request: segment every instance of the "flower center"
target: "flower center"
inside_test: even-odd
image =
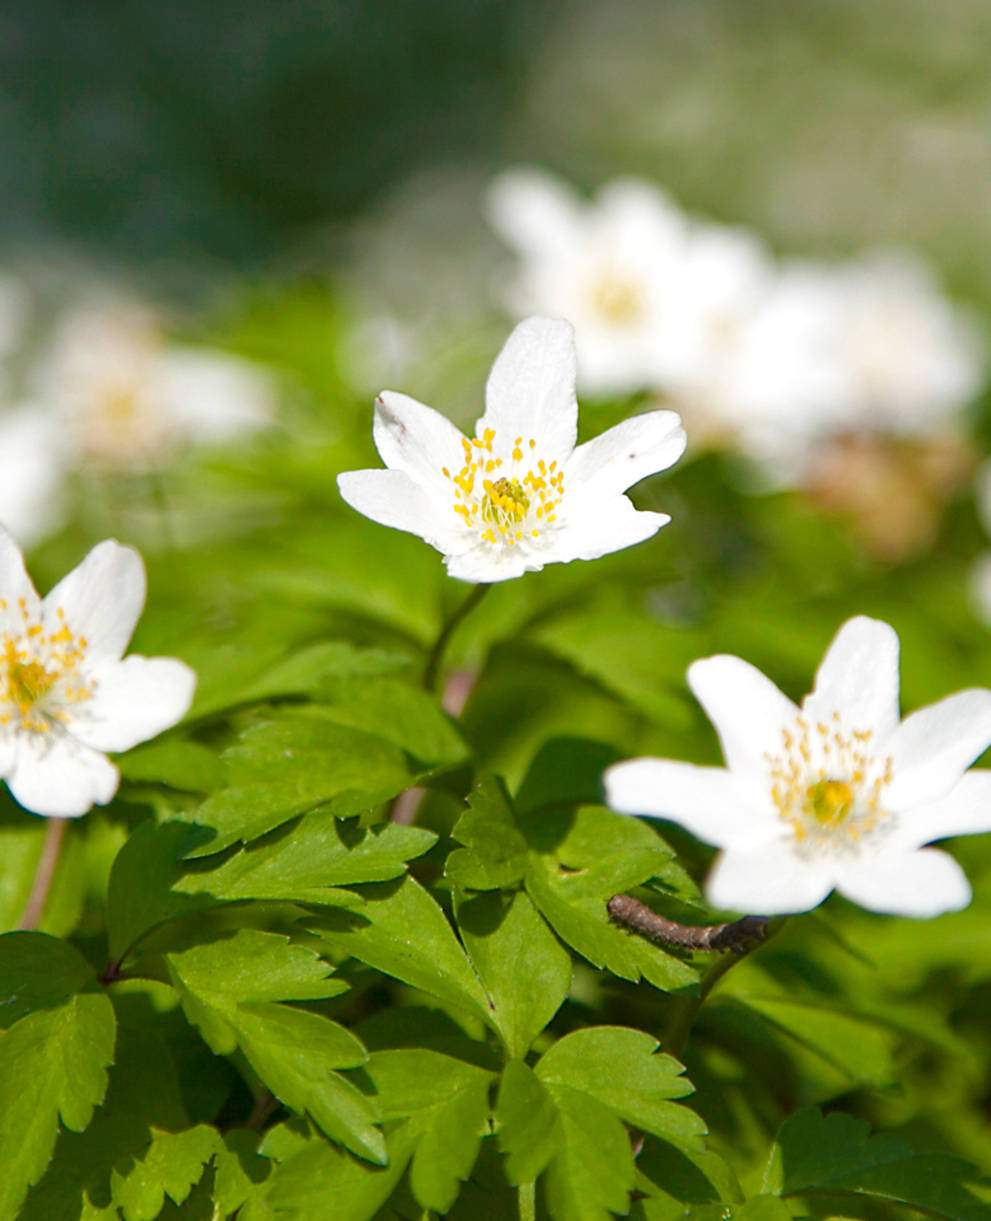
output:
[[[609,325],[618,327],[629,326],[643,317],[645,306],[643,287],[634,280],[612,272],[606,272],[597,279],[592,287],[591,298],[592,308],[599,318]]]
[[[874,754],[870,747],[873,730],[844,730],[839,713],[834,713],[829,723],[812,722],[799,715],[793,728],[782,730],[782,753],[766,754],[773,802],[782,820],[790,826],[797,843],[831,851],[854,850],[864,836],[873,833],[889,815],[883,807],[883,794],[892,777],[892,759]]]
[[[850,783],[833,779],[823,779],[810,786],[806,793],[806,810],[822,825],[836,825],[843,822],[851,811],[854,801],[854,793]]]
[[[564,477],[556,460],[547,465],[543,459],[534,460],[535,439],[515,438],[509,453],[497,445],[495,431],[487,428],[481,438],[463,439],[464,465],[454,475],[445,467],[441,471],[454,487],[454,512],[485,542],[513,547],[530,540],[537,540],[556,520],[556,511],[564,494]]]
[[[49,731],[55,723],[68,721],[67,707],[90,698],[94,686],[80,677],[78,671],[87,647],[86,639],[73,633],[66,623],[61,609],[57,610],[58,626],[48,634],[28,610],[22,598],[18,605],[22,622],[14,631],[0,631],[0,729],[10,727],[41,732]],[[8,603],[0,597],[0,613],[8,613]]]

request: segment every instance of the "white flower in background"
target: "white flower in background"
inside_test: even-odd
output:
[[[132,305],[93,305],[70,312],[58,329],[33,394],[39,410],[49,413],[69,464],[81,459],[129,469],[160,465],[170,460],[176,447],[187,442],[221,442],[255,430],[270,422],[273,414],[271,388],[266,378],[247,362],[227,355],[167,344],[152,313],[141,307]]]
[[[764,280],[723,328],[720,345],[710,345],[678,388],[676,401],[705,434],[730,437],[741,450],[765,465],[775,482],[788,482],[799,473],[810,450],[821,436],[842,430],[850,424],[848,380],[836,358],[836,336],[840,299],[832,273],[812,263],[792,262]]]
[[[802,479],[834,439],[849,435],[932,436],[944,432],[978,390],[984,377],[978,344],[969,325],[939,293],[925,265],[907,254],[874,254],[842,266],[795,261],[784,266],[748,315],[740,315],[709,363],[700,360],[678,388],[677,404],[691,420],[697,417],[703,432],[731,435],[741,449],[762,463],[776,483]]]
[[[991,742],[991,691],[976,689],[960,692],[898,720],[898,637],[886,623],[859,616],[843,624],[820,665],[813,690],[798,707],[751,664],[730,655],[696,661],[688,670],[689,683],[720,736],[726,768],[701,767],[682,762],[644,758],[613,765],[604,776],[608,804],[620,812],[670,819],[722,850],[705,885],[707,899],[714,907],[769,914],[807,911],[835,889],[870,910],[924,918],[966,906],[971,892],[962,870],[946,852],[923,846],[943,837],[991,830],[991,771],[966,771]]]
[[[499,175],[489,190],[489,215],[495,229],[521,256],[519,275],[510,293],[510,306],[519,316],[534,313],[567,317],[575,326],[579,347],[579,383],[584,393],[616,394],[668,385],[690,356],[682,342],[684,310],[687,292],[687,220],[667,198],[651,184],[632,179],[614,181],[599,192],[594,202],[585,203],[554,177],[537,171],[516,170]]]
[[[119,773],[103,752],[127,750],[177,723],[189,709],[195,685],[195,674],[178,659],[123,656],[144,604],[146,587],[143,561],[136,551],[111,540],[100,543],[42,601],[26,571],[20,550],[6,531],[0,530],[0,773],[16,800],[29,811],[49,817],[76,817],[112,799],[119,785]]]
[[[905,252],[875,252],[837,269],[837,362],[847,378],[846,409],[861,422],[865,430],[908,435],[936,432],[946,421],[952,422],[979,390],[984,379],[983,359],[975,328],[941,294],[930,269],[920,258]]]
[[[657,411],[633,417],[576,448],[575,348],[573,328],[565,321],[533,317],[516,327],[494,363],[486,386],[486,410],[470,440],[438,412],[404,395],[385,390],[377,399],[373,433],[376,446],[388,469],[347,472],[337,478],[342,496],[352,507],[381,524],[416,534],[443,553],[450,576],[469,582],[488,583],[513,578],[553,562],[592,559],[649,538],[670,519],[664,514],[636,510],[623,492],[638,480],[672,465],[684,451],[686,437],[675,412]]]

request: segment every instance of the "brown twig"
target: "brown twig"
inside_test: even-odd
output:
[[[69,820],[61,818],[48,818],[44,842],[29,895],[17,928],[23,931],[33,930],[37,928],[42,918],[53,880],[59,857],[65,829]]]
[[[688,949],[743,952],[749,942],[764,939],[768,916],[749,915],[730,923],[700,926],[684,925],[660,916],[645,905],[627,894],[616,894],[608,901],[607,908],[613,920],[660,943]]]

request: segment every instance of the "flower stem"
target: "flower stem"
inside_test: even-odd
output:
[[[25,931],[36,929],[40,923],[51,887],[60,854],[64,833],[69,820],[60,818],[51,818],[47,820],[44,842],[29,895],[22,915],[18,925],[19,929]]]
[[[721,955],[708,969],[700,982],[698,993],[691,995],[684,995],[677,998],[661,1039],[662,1050],[678,1059],[681,1058],[696,1018],[707,998],[724,975],[757,945],[768,940],[779,932],[785,923],[786,917],[768,921],[759,942],[751,940],[747,946]]]
[[[535,1182],[518,1185],[518,1211],[519,1221],[535,1221],[536,1215],[536,1186]]]
[[[458,626],[479,603],[490,588],[490,584],[477,584],[468,596],[452,613],[445,622],[428,656],[423,675],[423,686],[428,691],[434,691],[437,685],[440,668],[448,642]]]

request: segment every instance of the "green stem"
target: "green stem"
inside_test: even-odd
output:
[[[518,1211],[519,1221],[536,1221],[536,1186],[535,1182],[518,1185]]]
[[[46,831],[41,853],[30,892],[18,926],[19,930],[35,930],[41,921],[54,877],[68,820],[61,818],[47,818]]]
[[[436,689],[441,664],[449,641],[454,632],[460,624],[480,602],[491,586],[487,584],[479,584],[474,587],[468,596],[452,613],[444,623],[427,659],[423,679],[423,685],[426,690],[431,692]]]
[[[707,998],[725,974],[754,948],[768,940],[779,932],[787,918],[783,917],[768,923],[761,942],[751,942],[749,947],[741,952],[724,952],[711,965],[700,982],[698,992],[693,995],[684,995],[676,999],[661,1040],[662,1050],[677,1058],[681,1058],[697,1016]]]

